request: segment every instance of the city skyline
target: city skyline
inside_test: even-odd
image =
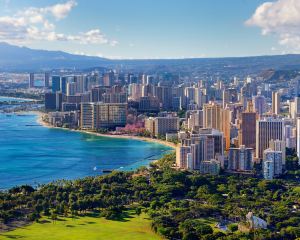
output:
[[[0,41],[6,42],[36,49],[59,50],[71,53],[97,56],[116,59],[173,58],[250,56],[265,55],[273,55],[291,53],[299,53],[297,27],[300,23],[297,15],[300,11],[300,4],[292,0],[275,0],[268,3],[264,0],[226,1],[197,1],[191,0],[187,2],[171,1],[142,1],[131,0],[126,2],[117,0],[109,1],[89,1],[88,5],[81,0],[60,0],[30,1],[0,0]]]

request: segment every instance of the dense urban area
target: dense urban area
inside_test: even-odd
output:
[[[73,181],[58,181],[37,187],[21,186],[0,193],[0,217],[6,230],[13,229],[18,221],[22,224],[34,221],[40,221],[43,216],[49,216],[53,222],[64,216],[78,216],[91,213],[110,219],[121,219],[130,211],[134,210],[135,214],[139,215],[143,212],[149,216],[152,222],[152,229],[161,236],[168,239],[295,239],[300,236],[300,190],[299,186],[300,128],[300,75],[297,71],[287,70],[283,71],[271,69],[247,74],[243,71],[238,73],[226,72],[219,74],[181,74],[175,71],[166,72],[157,70],[145,72],[114,68],[89,69],[85,71],[65,70],[0,74],[0,95],[32,99],[21,106],[17,103],[9,103],[14,107],[0,110],[8,114],[13,111],[33,110],[42,112],[41,123],[49,127],[62,128],[115,137],[129,137],[163,143],[173,147],[176,152],[164,156],[161,160],[131,172],[113,171],[105,176],[89,177]]]

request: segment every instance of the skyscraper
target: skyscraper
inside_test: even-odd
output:
[[[49,85],[50,79],[50,73],[49,72],[45,72],[44,79],[44,84],[45,88],[49,88],[50,84]]]
[[[248,148],[243,145],[242,145],[238,148],[230,148],[229,150],[228,165],[228,169],[234,171],[247,171],[252,170],[253,166],[254,154],[253,148]]]
[[[253,103],[255,111],[260,115],[263,115],[266,111],[266,101],[264,96],[260,95],[256,96],[254,96],[253,99]]]
[[[64,94],[66,94],[67,90],[67,81],[68,83],[67,78],[68,77],[64,76],[62,78],[61,76],[60,83],[60,91]]]
[[[272,150],[277,151],[281,151],[282,153],[282,165],[285,166],[286,150],[286,145],[285,141],[281,140],[272,140],[274,139],[270,140],[269,144],[269,148]]]
[[[68,82],[66,86],[66,95],[68,96],[72,96],[76,94],[76,84],[73,82]]]
[[[126,123],[127,111],[127,103],[104,103],[100,102],[96,103],[87,102],[81,104],[81,112],[80,125],[81,129],[97,130],[98,129],[114,129],[117,127],[124,127]]]
[[[223,132],[225,141],[225,147],[227,151],[230,147],[231,141],[230,143],[231,137],[231,113],[230,109],[226,108],[221,110],[221,128],[222,126],[221,131]]]
[[[58,91],[60,91],[60,86],[61,86],[60,82],[61,80],[60,76],[52,76],[52,92],[55,93]]]
[[[234,103],[238,101],[238,96],[237,89],[235,88],[229,88],[224,90],[223,91],[223,97],[222,95],[223,101],[223,108],[225,108],[227,103]]]
[[[299,159],[299,165],[300,163],[300,117],[298,118],[297,119],[297,127],[296,129],[297,133],[297,137],[296,141],[297,145],[297,155]]]
[[[270,141],[273,139],[274,140],[283,140],[283,120],[275,118],[269,117],[256,121],[256,158],[261,159],[263,158],[263,151],[269,148]]]
[[[167,133],[176,133],[179,129],[179,118],[177,117],[171,117],[167,116],[169,117],[157,117],[153,118],[151,117],[145,120],[145,129],[152,133],[151,134],[155,136],[164,135]]]
[[[29,76],[29,86],[28,84],[29,88],[34,88],[34,73],[30,73]]]
[[[280,94],[277,92],[272,92],[272,113],[275,114],[280,114]]]
[[[250,102],[249,100],[247,109],[239,115],[238,126],[238,141],[239,145],[245,145],[246,147],[255,149],[256,145],[256,127],[257,113],[253,112],[253,108],[251,100]]]
[[[282,152],[280,151],[275,151],[271,149],[265,149],[263,153],[263,174],[265,179],[272,180],[273,178],[282,174]]]
[[[300,97],[295,97],[295,101],[294,99],[295,105],[295,117],[296,117],[300,116]]]
[[[112,86],[114,83],[114,79],[115,81],[114,77],[114,73],[111,71],[108,73],[104,74],[103,79],[103,85],[106,86]]]
[[[204,117],[204,128],[213,128],[221,131],[222,129],[222,122],[221,117],[222,119],[221,112],[222,107],[214,102],[209,102],[211,103],[205,104],[203,105]]]

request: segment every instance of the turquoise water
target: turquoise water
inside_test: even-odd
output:
[[[32,100],[19,98],[10,97],[0,96],[0,102],[13,102],[11,101],[16,102],[27,102]]]
[[[147,165],[154,159],[158,158],[171,149],[165,146],[158,144],[126,139],[116,139],[94,136],[93,135],[59,129],[52,129],[36,125],[37,115],[31,114],[22,115],[12,114],[0,114],[0,189],[5,189],[22,184],[29,184],[34,185],[48,182],[59,179],[73,179],[88,176],[102,174],[103,169],[108,169],[131,170],[143,165]]]

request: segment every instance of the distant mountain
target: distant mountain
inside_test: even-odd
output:
[[[88,56],[76,55],[67,53],[60,51],[56,51],[36,50],[25,47],[20,47],[12,45],[2,42],[0,42],[0,70],[10,71],[11,70],[21,71],[25,70],[29,71],[34,70],[48,69],[71,68],[87,68],[93,66],[99,66],[105,63],[107,63],[107,59],[103,58]]]
[[[170,71],[184,74],[188,74],[192,72],[197,74],[216,73],[220,75],[244,74],[258,73],[269,69],[278,70],[300,70],[300,55],[295,54],[291,55],[258,56],[248,57],[207,58],[175,59],[169,59],[117,60],[113,60],[104,58],[71,54],[60,51],[56,51],[36,50],[25,47],[14,46],[6,43],[0,43],[0,71],[36,71],[48,69],[74,68],[79,69],[89,69],[107,67],[105,68],[116,67],[124,67],[128,70],[145,71],[166,72]]]

